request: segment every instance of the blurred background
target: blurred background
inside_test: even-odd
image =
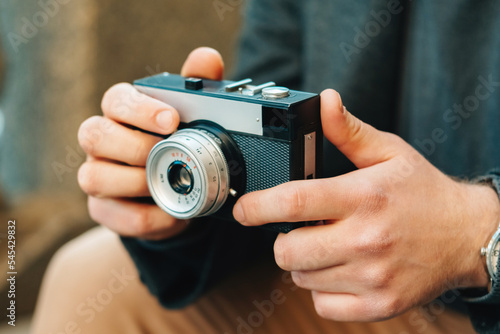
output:
[[[210,46],[219,50],[226,61],[226,76],[230,72],[245,0],[151,0],[145,1],[119,0],[0,0],[0,278],[10,271],[7,267],[7,223],[9,219],[16,219],[16,304],[18,320],[16,328],[6,327],[7,287],[6,280],[0,280],[0,333],[25,333],[34,307],[43,274],[51,256],[62,244],[95,225],[88,216],[86,208],[86,196],[80,191],[76,180],[78,168],[85,158],[77,143],[77,131],[82,121],[92,115],[100,113],[100,101],[103,94],[114,83],[127,81],[164,71],[178,73],[184,60],[190,51],[199,46]]]

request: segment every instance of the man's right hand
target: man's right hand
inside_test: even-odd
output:
[[[102,101],[103,116],[93,116],[82,123],[78,135],[79,143],[88,156],[86,162],[79,168],[78,181],[83,191],[89,195],[88,202],[89,212],[92,219],[121,235],[156,240],[167,238],[176,235],[185,229],[188,222],[171,217],[154,204],[146,203],[142,199],[150,196],[146,181],[145,166],[149,150],[163,138],[140,131],[143,130],[161,135],[167,135],[175,131],[179,123],[179,115],[172,106],[138,92],[133,86],[127,83],[120,83],[110,88],[105,94]],[[221,80],[223,75],[223,60],[218,52],[209,48],[198,48],[189,55],[182,68],[181,75],[217,80]]]

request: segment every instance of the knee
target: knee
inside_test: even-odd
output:
[[[137,275],[135,267],[127,255],[117,235],[110,231],[101,227],[97,227],[72,240],[59,249],[53,257],[47,269],[44,279],[43,289],[61,291],[61,287],[83,290],[95,284],[100,284],[107,279],[110,273],[116,271],[125,271],[131,275]]]

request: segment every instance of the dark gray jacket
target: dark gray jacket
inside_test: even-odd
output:
[[[339,91],[349,111],[379,129],[397,133],[414,146],[433,164],[447,174],[467,178],[483,176],[490,179],[500,190],[500,1],[451,0],[437,1],[427,0],[411,1],[378,0],[368,1],[313,0],[251,0],[248,4],[240,47],[236,73],[236,78],[253,77],[255,82],[275,81],[279,84],[306,91],[319,92],[326,88],[333,88]],[[255,250],[256,240],[268,245],[270,251],[274,235],[258,229],[243,229],[235,224],[207,223],[169,241],[152,243],[123,239],[138,266],[143,280],[166,307],[180,307],[192,301],[214,282],[233,268],[233,263],[244,263]],[[500,305],[475,304],[469,307],[475,329],[483,333],[500,333]],[[337,175],[351,170],[353,166],[330,145],[325,146],[325,175]]]

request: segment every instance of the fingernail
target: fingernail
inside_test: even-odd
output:
[[[172,112],[168,110],[164,110],[157,115],[156,120],[158,126],[162,129],[166,131],[170,130],[172,126],[173,120]]]
[[[241,205],[238,201],[234,206],[233,210],[233,214],[235,219],[242,224],[246,223],[245,222],[245,218],[243,210]]]

